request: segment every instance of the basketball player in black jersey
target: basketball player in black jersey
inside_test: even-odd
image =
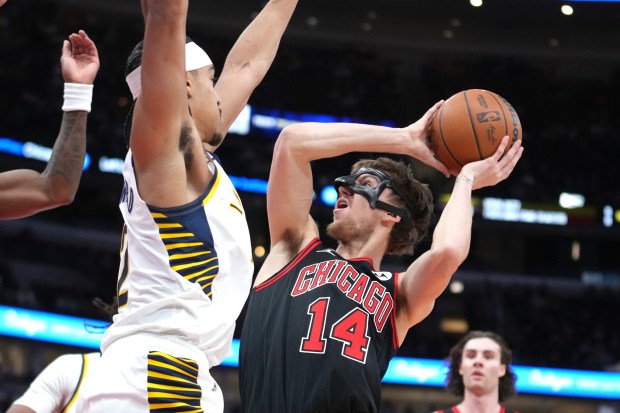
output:
[[[496,333],[488,331],[472,331],[467,334],[451,349],[449,357],[449,370],[447,378],[447,390],[454,395],[463,397],[462,403],[447,409],[435,413],[518,413],[507,410],[500,404],[515,394],[515,385],[516,377],[511,368],[512,352],[503,337]]]
[[[508,136],[491,158],[465,165],[455,182],[453,191],[434,232],[432,246],[400,274],[380,271],[383,254],[410,254],[428,227],[433,206],[429,188],[414,179],[412,171],[406,164],[386,158],[360,161],[353,166],[352,175],[335,179],[339,196],[334,209],[334,220],[328,227],[328,234],[338,241],[338,248],[330,249],[318,239],[319,231],[309,212],[313,198],[311,161],[352,152],[379,152],[410,155],[448,175],[446,167],[435,159],[426,143],[431,119],[443,102],[439,102],[414,124],[402,129],[356,124],[296,124],[283,129],[275,146],[267,195],[271,249],[251,291],[241,338],[240,379],[242,410],[249,413],[378,412],[381,404],[380,385],[381,379],[409,329],[428,315],[453,274],[468,254],[472,221],[471,190],[497,184],[508,177],[522,154],[520,140],[507,151]]]
[[[62,109],[64,111],[60,130],[53,148],[50,160],[42,173],[32,170],[22,169],[0,172],[0,219],[15,219],[30,216],[42,211],[69,204],[73,201],[78,188],[84,164],[86,149],[86,132],[87,116],[91,106],[93,83],[100,65],[96,46],[84,31],[72,34],[63,42],[61,61],[62,76],[65,82],[65,98]],[[0,8],[5,2],[0,0]]]

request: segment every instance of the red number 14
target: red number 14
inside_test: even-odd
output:
[[[355,308],[332,325],[329,337],[343,343],[342,354],[345,357],[361,363],[365,363],[370,338],[368,335],[368,314],[359,308]],[[301,339],[300,352],[324,354],[327,344],[327,339],[324,337],[325,333],[325,323],[330,301],[329,297],[322,297],[313,302],[309,307],[307,312],[311,319],[307,336]]]

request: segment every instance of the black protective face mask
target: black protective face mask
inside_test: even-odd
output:
[[[401,217],[407,227],[411,227],[412,223],[411,214],[412,204],[401,187],[391,181],[388,175],[380,170],[372,168],[360,168],[356,173],[348,176],[343,176],[335,179],[334,186],[337,191],[339,187],[344,186],[354,192],[361,195],[368,200],[370,206],[374,209],[378,208],[397,215]],[[406,204],[407,208],[399,208],[382,201],[378,199],[383,190],[388,187],[391,188]],[[372,175],[380,179],[379,185],[373,187],[357,184],[356,179],[365,174]]]

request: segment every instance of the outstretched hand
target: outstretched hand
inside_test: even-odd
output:
[[[0,7],[1,7],[5,4],[7,0],[0,0]]]
[[[432,120],[438,110],[439,110],[445,101],[441,100],[432,107],[416,122],[410,125],[406,128],[411,138],[411,146],[409,152],[408,150],[409,155],[434,168],[443,174],[447,177],[451,176],[446,166],[435,157],[430,147],[429,139]]]
[[[69,36],[69,40],[65,40],[63,44],[61,60],[62,75],[65,82],[71,83],[92,84],[100,66],[99,58],[97,49],[94,43],[82,29],[78,34],[74,33]]]
[[[473,179],[472,189],[478,189],[488,186],[492,186],[504,180],[511,174],[522,155],[523,151],[522,142],[520,139],[514,142],[509,150],[506,151],[509,141],[509,137],[505,136],[502,140],[495,153],[491,156],[483,160],[472,162],[463,166],[460,174],[470,179]]]

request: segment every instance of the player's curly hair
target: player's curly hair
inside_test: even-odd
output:
[[[412,226],[408,225],[401,219],[392,230],[386,253],[396,255],[411,255],[418,244],[426,234],[430,225],[434,207],[432,194],[427,184],[422,183],[415,179],[411,165],[404,162],[385,157],[380,157],[376,159],[361,159],[352,166],[352,174],[364,167],[373,168],[380,170],[388,174],[393,182],[404,190],[413,203],[409,210],[412,220]],[[407,207],[404,202],[398,195],[394,194],[390,202],[400,208]]]
[[[506,372],[504,376],[499,379],[499,401],[500,403],[515,395],[516,391],[515,387],[516,377],[511,367],[512,359],[512,352],[504,338],[500,335],[494,332],[488,331],[471,331],[464,336],[451,350],[447,361],[449,369],[446,379],[446,387],[449,393],[461,397],[464,395],[464,386],[463,379],[459,371],[462,360],[463,350],[465,346],[470,340],[478,338],[488,338],[496,342],[500,347],[501,354],[500,359],[501,364],[506,365]]]

